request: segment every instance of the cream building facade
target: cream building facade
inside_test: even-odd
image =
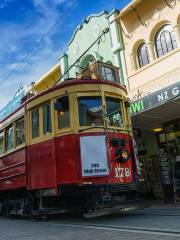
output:
[[[124,46],[124,51],[126,63],[127,75],[130,89],[129,94],[131,101],[131,109],[133,126],[137,131],[138,150],[142,159],[146,160],[146,163],[149,173],[155,176],[155,182],[159,181],[159,185],[152,182],[149,183],[152,192],[157,196],[159,191],[159,197],[164,194],[164,198],[180,199],[180,179],[177,187],[174,185],[176,172],[180,170],[179,162],[180,160],[180,0],[134,0],[120,12],[117,18],[123,32]],[[152,169],[154,167],[160,171],[156,174]]]

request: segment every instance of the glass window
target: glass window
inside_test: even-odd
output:
[[[146,64],[150,63],[149,55],[148,50],[148,49],[145,43],[141,44],[138,48],[137,53],[139,66],[140,68],[146,65]]]
[[[0,154],[1,156],[4,152],[4,131],[0,131]]]
[[[5,136],[6,134],[6,151],[10,151],[9,150],[13,149],[14,145],[14,128],[12,124],[8,127],[7,127],[5,131],[6,132]]]
[[[58,111],[58,128],[60,129],[65,128],[69,128],[70,126],[70,118],[69,101],[69,97],[67,96],[63,97],[61,97],[57,100],[58,104],[59,102],[60,108]]]
[[[116,82],[115,70],[111,68],[104,66],[101,67],[101,73],[103,81],[104,80],[108,80],[114,82]]]
[[[16,121],[16,146],[23,144],[25,142],[24,131],[24,118],[22,118]]]
[[[43,105],[43,134],[45,135],[52,132],[52,128],[51,117],[51,103],[49,102],[44,104]]]
[[[78,98],[79,116],[79,122],[80,126],[94,126],[103,125],[103,121],[102,102],[102,98],[100,97],[80,97]]]
[[[123,119],[121,110],[120,99],[113,98],[109,97],[106,97],[106,107],[108,123],[109,126],[122,127],[123,123]]]
[[[175,36],[174,30],[172,26],[170,25],[165,25],[157,32],[155,40],[157,55],[159,57],[160,57],[176,48],[177,48],[177,42]]]
[[[40,137],[39,136],[39,108],[36,108],[32,110],[31,113],[32,131],[32,138]]]

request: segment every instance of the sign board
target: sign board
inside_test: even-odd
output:
[[[107,157],[107,152],[105,139],[105,135],[100,135],[102,136],[86,136],[80,137],[80,145],[81,155],[82,175],[83,177],[100,176],[105,176],[109,174],[108,164]]]
[[[180,96],[180,82],[177,83],[172,85],[168,87],[154,93],[146,96],[136,101],[131,102],[131,108],[130,106],[131,114],[132,116],[144,111],[145,111],[158,106],[168,101]]]

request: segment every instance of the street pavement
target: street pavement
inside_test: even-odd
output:
[[[117,214],[113,216],[105,216],[100,218],[87,220],[80,216],[74,215],[64,216],[49,219],[47,222],[35,222],[26,219],[4,218],[0,217],[0,240],[50,240],[96,240],[116,240],[114,239],[125,240],[180,240],[180,208],[160,208],[156,207],[154,208],[137,211],[133,213],[124,215]]]

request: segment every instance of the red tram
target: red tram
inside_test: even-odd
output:
[[[45,216],[52,213],[79,211],[90,217],[104,214],[115,211],[127,211],[143,206],[137,201],[138,168],[133,146],[133,141],[130,118],[128,109],[129,105],[126,88],[117,83],[118,79],[118,72],[116,68],[100,63],[95,65],[103,69],[102,74],[95,77],[87,76],[87,72],[78,79],[71,79],[58,84],[50,89],[26,99],[24,98],[20,107],[0,123],[0,212],[5,215],[18,214],[25,216]]]

